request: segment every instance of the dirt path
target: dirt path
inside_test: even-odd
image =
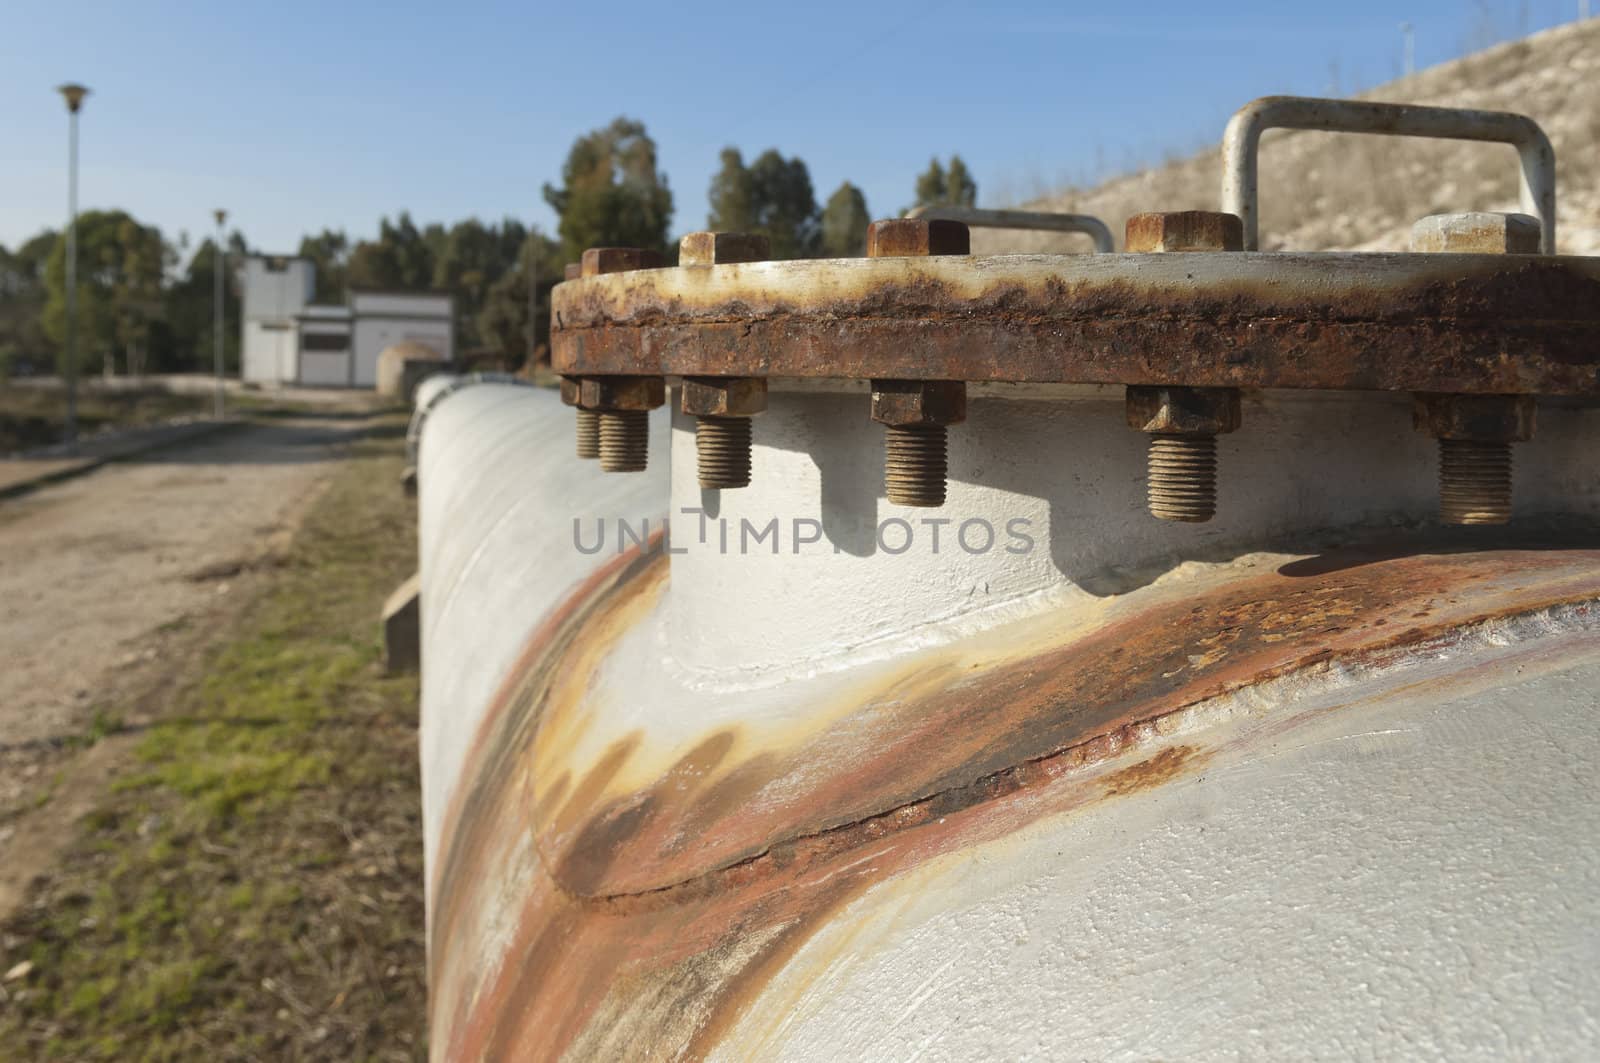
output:
[[[62,826],[76,814],[115,754],[115,744],[102,743],[79,755],[85,737],[104,731],[136,731],[145,724],[140,705],[160,692],[161,675],[231,617],[250,580],[270,569],[305,509],[326,482],[345,445],[365,430],[366,414],[345,410],[268,418],[0,502],[0,917],[14,907],[29,879],[49,861]]]

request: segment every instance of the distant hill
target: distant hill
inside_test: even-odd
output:
[[[1261,148],[1261,247],[1266,250],[1405,250],[1412,221],[1432,213],[1474,210],[1517,210],[1518,169],[1515,151],[1510,146],[1281,130],[1264,136]],[[1361,99],[1512,111],[1528,115],[1540,123],[1555,146],[1558,168],[1558,240],[1561,253],[1600,254],[1600,18],[1556,28],[1434,67],[1362,94]],[[1120,239],[1128,215],[1148,210],[1219,209],[1220,155],[1215,147],[1191,158],[1111,180],[1093,189],[1067,192],[1028,204],[1028,208],[1087,213],[1105,220]],[[975,251],[1085,250],[1077,238],[976,229]]]

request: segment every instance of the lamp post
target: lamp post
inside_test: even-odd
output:
[[[223,283],[225,254],[224,235],[224,225],[227,211],[217,208],[214,212],[216,224],[216,238],[214,252],[214,359],[215,377],[214,418],[222,419],[224,411],[224,292]]]
[[[69,219],[66,236],[65,278],[66,328],[66,364],[65,369],[67,398],[65,424],[66,444],[75,450],[77,441],[77,381],[78,371],[76,303],[76,241],[78,115],[83,99],[90,93],[86,87],[73,83],[57,86],[69,109],[69,160],[68,187]]]

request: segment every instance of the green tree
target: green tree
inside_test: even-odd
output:
[[[144,226],[122,211],[87,211],[77,219],[79,371],[98,364],[111,372],[119,349],[136,369],[141,367],[153,324],[162,314],[160,294],[169,255],[157,228]],[[47,299],[43,324],[48,337],[64,349],[66,328],[65,285],[65,239],[55,244],[47,266]]]
[[[952,156],[946,171],[945,195],[950,206],[975,207],[977,195],[977,185],[959,154]]]
[[[117,236],[122,253],[120,283],[114,285],[111,295],[116,345],[125,352],[125,369],[130,376],[142,376],[146,371],[154,324],[163,318],[165,309],[163,285],[168,268],[174,263],[175,255],[156,228],[142,226],[128,217],[120,225]],[[109,358],[106,366],[109,371],[112,367]]]
[[[757,224],[754,184],[750,170],[745,166],[740,151],[732,146],[721,151],[721,167],[712,180],[708,196],[709,202],[708,227],[711,231],[730,232],[753,232]]]
[[[600,246],[630,246],[666,250],[667,235],[673,211],[673,200],[665,175],[658,173],[656,146],[641,122],[619,117],[606,127],[581,136],[575,142],[562,169],[562,186],[544,185],[544,198],[560,217],[559,234],[565,260],[577,260],[586,248]]]
[[[214,286],[215,240],[208,238],[200,244],[182,272],[170,282],[165,293],[164,342],[153,351],[152,368],[161,371],[188,372],[210,372],[214,362],[215,328]],[[224,270],[224,316],[223,339],[224,368],[230,371],[238,368],[241,333],[241,298],[236,281],[237,271],[250,251],[242,235],[236,231],[229,235]]]
[[[514,219],[506,218],[497,226],[487,225],[474,218],[456,224],[447,231],[435,260],[433,288],[452,293],[456,319],[456,344],[459,349],[466,350],[481,346],[487,341],[478,328],[478,318],[487,301],[491,288],[509,272],[517,268],[520,248],[527,240],[527,229]]]
[[[954,206],[971,207],[976,204],[977,186],[960,155],[953,155],[947,168],[935,157],[930,162],[929,168],[917,177],[915,185],[916,206]]]
[[[866,233],[871,219],[862,191],[846,180],[829,198],[821,216],[821,251],[825,257],[855,257],[865,254]]]
[[[59,234],[52,230],[46,230],[22,244],[13,252],[0,246],[0,378],[8,376],[22,363],[41,367],[49,342],[43,328],[43,318],[47,295],[46,266]]]
[[[929,168],[916,178],[915,187],[915,206],[929,206],[944,203],[946,180],[944,168],[936,157],[930,161]]]
[[[302,237],[297,254],[314,262],[316,272],[314,297],[317,303],[336,304],[344,301],[347,280],[346,270],[350,247],[347,235],[342,231],[324,229],[319,233]]]
[[[380,220],[380,235],[376,241],[363,241],[356,244],[348,258],[347,279],[350,287],[412,291],[424,291],[431,287],[434,270],[433,252],[422,232],[417,229],[408,212],[402,211],[392,225],[387,217]]]
[[[821,219],[807,167],[798,156],[787,160],[775,149],[767,149],[747,168],[738,149],[729,147],[721,153],[722,166],[709,189],[709,223],[713,230],[755,232],[768,235],[774,259],[810,258],[819,252],[821,243]]]
[[[510,367],[521,366],[549,337],[550,291],[563,277],[562,246],[534,230],[527,234],[518,253],[516,262],[491,285],[475,321],[476,333],[482,345],[495,353]],[[531,330],[529,324],[529,277],[534,277],[535,310]]]

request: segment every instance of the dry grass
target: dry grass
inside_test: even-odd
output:
[[[1412,221],[1429,214],[1447,211],[1517,209],[1517,165],[1515,151],[1508,146],[1279,131],[1264,136],[1261,149],[1261,242],[1264,250],[1405,250]],[[1361,95],[1365,99],[1515,111],[1530,115],[1543,125],[1557,150],[1560,250],[1576,254],[1600,253],[1600,94],[1600,23],[1599,19],[1557,28],[1423,71]],[[1221,161],[1215,146],[1185,159],[1117,178],[1089,190],[1067,190],[1028,205],[1034,208],[1089,213],[1104,219],[1119,235],[1129,214],[1152,210],[1218,209]],[[975,231],[974,250],[1085,250],[1080,241],[1069,237]]]
[[[417,770],[415,680],[382,678],[376,612],[386,594],[415,564],[414,519],[398,488],[402,423],[389,416],[356,449],[307,518],[287,560],[233,630],[220,637],[138,741],[130,763],[110,784],[57,869],[35,885],[28,905],[0,929],[0,970],[25,961],[32,971],[0,986],[0,1046],[6,1059],[121,1060],[264,1059],[416,1059],[425,1056],[420,823]],[[115,733],[122,726],[114,716],[97,721],[97,731]]]

